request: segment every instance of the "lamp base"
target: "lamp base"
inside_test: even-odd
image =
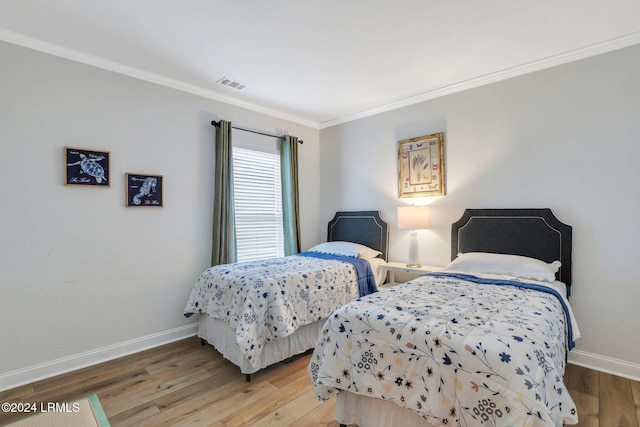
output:
[[[418,268],[422,266],[419,262],[417,232],[416,230],[410,230],[410,239],[409,256],[408,260],[407,267],[412,268]]]

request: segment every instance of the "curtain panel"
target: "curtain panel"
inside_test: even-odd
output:
[[[214,191],[212,256],[211,265],[217,265],[231,263],[236,261],[236,242],[235,227],[233,177],[232,128],[231,122],[220,120],[216,127]]]
[[[281,144],[281,168],[282,190],[283,216],[284,250],[284,255],[290,255],[299,253],[301,248],[300,237],[299,191],[298,184],[298,138],[293,136],[285,136]]]

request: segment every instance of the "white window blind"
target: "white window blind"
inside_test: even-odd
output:
[[[236,233],[237,262],[244,261],[280,257],[284,255],[280,170],[280,156],[275,154],[233,147],[234,191]]]

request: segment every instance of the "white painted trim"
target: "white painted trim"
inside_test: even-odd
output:
[[[180,81],[168,78],[146,71],[90,55],[45,41],[29,37],[0,28],[0,40],[111,71],[160,85],[225,103],[286,120],[316,129],[322,129],[437,98],[503,80],[594,56],[640,43],[640,31],[590,46],[478,77],[444,86],[419,94],[401,99],[378,107],[319,123],[271,108],[240,100],[217,92]]]
[[[196,335],[198,324],[194,323],[185,326],[112,345],[25,368],[0,375],[0,392],[37,381],[135,353]],[[569,353],[568,362],[577,365],[631,379],[640,382],[640,364],[637,364],[574,349]]]
[[[316,129],[320,128],[318,123],[281,111],[234,98],[209,89],[204,88],[181,81],[169,78],[143,70],[67,48],[42,40],[29,37],[0,28],[0,40],[60,57],[138,79],[221,102],[307,126]]]
[[[569,363],[626,378],[636,381],[640,381],[640,364],[634,363],[586,352],[578,350],[573,350],[569,353],[568,360]]]
[[[594,56],[634,45],[640,43],[640,31],[614,39],[583,48],[528,63],[475,78],[451,84],[409,97],[404,98],[375,108],[319,123],[320,130],[322,129],[389,111],[478,87],[541,70]]]
[[[6,390],[65,373],[135,353],[196,335],[198,324],[194,323],[185,326],[123,342],[55,360],[17,370],[0,375],[0,391]]]

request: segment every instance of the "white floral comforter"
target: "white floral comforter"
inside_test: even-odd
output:
[[[348,262],[293,255],[287,257],[215,266],[203,272],[192,290],[184,311],[185,316],[201,313],[226,321],[235,329],[237,342],[240,348],[252,365],[266,342],[288,336],[301,326],[326,318],[337,309],[358,296],[358,282],[355,266]]]
[[[484,281],[471,276],[437,273],[424,276],[405,284],[355,300],[334,313],[325,324],[308,369],[316,392],[323,401],[341,390],[388,400],[417,412],[434,425],[473,426],[557,426],[577,423],[576,408],[563,382],[566,347],[574,345],[568,335],[572,326],[563,308],[567,301],[555,295],[524,287],[523,283],[480,284]]]

